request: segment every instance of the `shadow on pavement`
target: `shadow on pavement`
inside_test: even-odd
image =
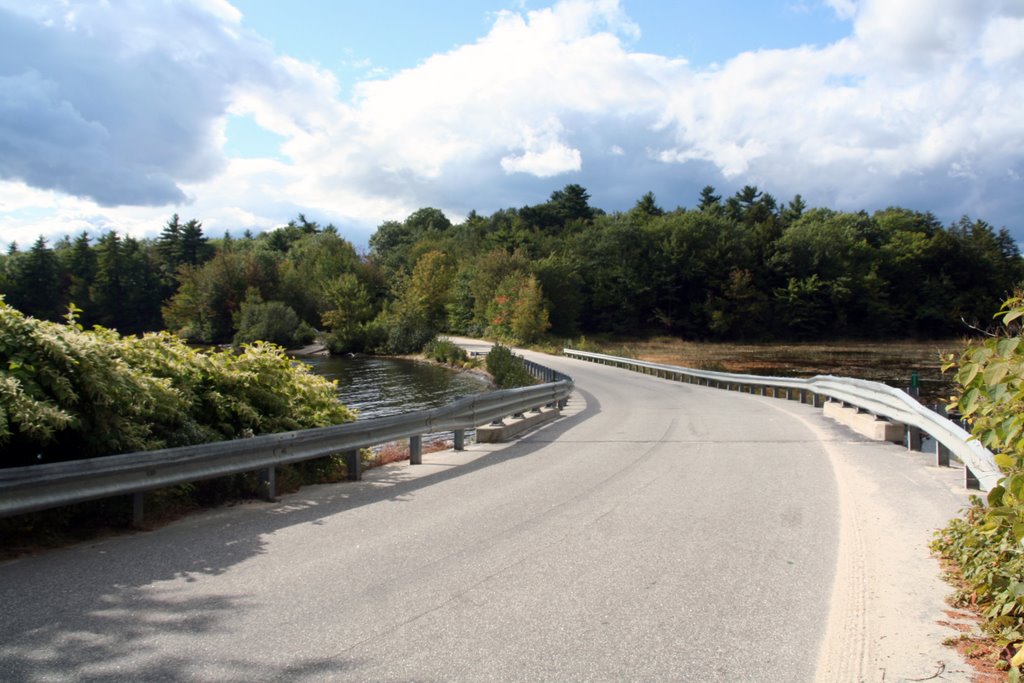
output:
[[[188,596],[168,582],[195,582],[199,577],[221,575],[236,565],[266,552],[265,536],[294,525],[322,523],[323,518],[382,501],[410,498],[417,490],[514,459],[530,456],[581,422],[601,412],[599,402],[591,395],[577,388],[587,405],[579,412],[548,424],[494,452],[486,453],[470,462],[416,478],[380,477],[369,483],[318,486],[303,502],[301,493],[284,503],[246,505],[250,510],[222,508],[180,520],[156,531],[114,537],[0,563],[0,602],[3,612],[0,640],[0,678],[5,681],[208,680],[232,681],[325,679],[335,674],[351,674],[361,668],[358,659],[319,658],[294,661],[284,651],[280,659],[290,662],[277,667],[251,663],[221,652],[204,660],[204,652],[188,650],[169,654],[154,647],[159,638],[201,644],[204,634],[214,634],[248,608],[249,595]],[[531,441],[531,436],[543,434],[543,441]]]

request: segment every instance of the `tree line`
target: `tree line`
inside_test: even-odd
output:
[[[945,227],[930,213],[894,207],[869,214],[808,207],[799,194],[786,204],[750,185],[725,199],[706,186],[692,208],[663,209],[648,192],[629,211],[608,213],[591,206],[587,189],[571,183],[538,205],[502,209],[486,217],[473,212],[456,224],[436,208],[422,208],[403,220],[381,223],[363,255],[331,225],[322,226],[302,215],[285,226],[260,234],[209,240],[198,221],[172,217],[157,238],[141,240],[108,232],[94,241],[85,233],[50,246],[41,238],[25,252],[14,247],[0,259],[0,290],[8,303],[29,315],[56,321],[74,304],[83,324],[96,324],[132,333],[165,328],[195,343],[222,343],[266,340],[292,347],[318,337],[336,352],[404,353],[418,350],[439,332],[481,335],[518,343],[596,333],[677,335],[689,338],[744,341],[940,337],[967,333],[970,325],[987,325],[1001,300],[1024,280],[1024,262],[1008,230],[965,217]]]

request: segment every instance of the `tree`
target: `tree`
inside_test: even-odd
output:
[[[540,286],[535,277],[524,274],[511,274],[500,283],[488,307],[489,326],[487,334],[512,343],[530,343],[536,340],[551,327]]]
[[[96,253],[90,243],[88,232],[82,232],[73,242],[71,247],[66,253],[65,268],[68,274],[68,289],[67,300],[82,309],[81,320],[87,326],[94,318],[94,313],[90,290],[90,286],[96,278],[97,272],[97,260]]]
[[[590,196],[586,189],[577,184],[568,184],[561,190],[553,192],[548,203],[554,208],[557,215],[561,218],[563,225],[575,220],[589,221],[594,218],[595,213],[589,204]]]
[[[629,213],[641,222],[645,222],[651,218],[664,215],[664,210],[657,205],[653,192],[648,192],[639,199]]]
[[[180,222],[179,215],[175,212],[165,225],[157,239],[156,249],[163,267],[163,279],[172,281],[177,270],[183,261],[182,257],[181,238],[182,226]]]
[[[11,281],[8,292],[8,302],[26,314],[45,320],[58,320],[64,312],[65,303],[62,299],[64,290],[62,268],[56,256],[43,237],[39,237],[29,251],[12,257]]]
[[[265,300],[274,298],[276,279],[276,263],[271,251],[257,249],[246,251],[220,251],[210,260],[201,266],[184,265],[179,272],[181,285],[175,295],[163,305],[163,319],[169,329],[190,341],[204,343],[229,343],[234,335],[234,315],[253,289]]]
[[[712,186],[708,185],[701,190],[698,210],[706,212],[716,212],[721,210],[721,196],[714,194],[715,190]]]
[[[806,203],[800,194],[797,194],[786,206],[782,213],[782,219],[785,224],[789,224],[799,219],[807,208]]]
[[[532,343],[539,340],[542,335],[551,327],[542,289],[536,277],[530,276],[521,282],[516,293],[509,327],[513,339],[521,343]]]
[[[313,330],[301,320],[294,310],[285,303],[278,301],[263,301],[258,292],[253,289],[242,303],[237,314],[236,331],[233,341],[235,345],[249,344],[259,341],[269,342],[287,348],[293,348],[309,342],[313,337]]]
[[[194,219],[191,219],[181,227],[179,246],[180,263],[191,265],[200,265],[210,259],[214,255],[208,242],[208,238],[203,235],[201,223]]]
[[[327,329],[326,342],[331,351],[336,353],[372,351],[376,342],[368,325],[377,313],[368,289],[355,273],[350,272],[338,276],[326,284],[324,292],[327,310],[322,314],[322,323]]]
[[[450,258],[438,251],[431,251],[422,255],[417,261],[411,275],[406,292],[410,304],[421,308],[429,325],[440,329],[446,319],[446,305],[449,298],[455,271]]]
[[[354,272],[360,267],[360,259],[352,244],[334,232],[323,231],[305,234],[293,243],[278,265],[278,295],[274,297],[288,304],[310,325],[318,325],[323,314],[332,304],[326,297],[328,283],[343,273]]]

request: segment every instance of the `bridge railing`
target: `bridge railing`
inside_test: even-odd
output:
[[[272,499],[275,495],[275,467],[331,455],[344,454],[350,480],[361,478],[360,450],[408,437],[410,448],[410,464],[421,464],[423,435],[453,431],[455,450],[462,450],[467,429],[546,406],[563,406],[574,389],[573,379],[559,373],[555,379],[539,385],[467,396],[441,407],[338,425],[197,445],[14,468],[0,469],[0,517],[31,512],[94,499],[133,494],[133,522],[142,523],[144,491],[250,471],[260,471],[262,497]],[[537,372],[547,369],[537,365]]]
[[[936,441],[937,461],[947,463],[950,452],[964,464],[965,485],[988,491],[995,486],[1002,475],[994,460],[993,454],[959,425],[921,404],[906,392],[880,383],[867,380],[821,375],[810,378],[788,378],[710,371],[648,362],[571,349],[563,349],[564,356],[623,368],[672,380],[805,402],[820,408],[828,400],[855,407],[864,412],[905,425],[904,442],[909,448],[920,448],[920,437],[923,432]]]

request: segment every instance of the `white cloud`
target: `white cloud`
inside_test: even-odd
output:
[[[556,176],[567,172],[581,170],[581,156],[579,151],[558,143],[551,146],[540,151],[529,151],[517,156],[506,156],[501,159],[501,166],[508,173],[527,173],[543,178]]]
[[[937,5],[929,0],[826,0],[840,17],[854,19],[852,35],[828,46],[746,52],[702,71],[681,60],[629,50],[639,30],[615,0],[567,0],[541,10],[500,13],[487,35],[404,71],[354,84],[352,99],[344,102],[334,73],[274,52],[264,40],[247,32],[232,7],[219,0],[184,3],[77,4],[69,16],[60,2],[26,16],[0,11],[0,74],[0,177],[0,242],[29,229],[30,218],[6,220],[38,201],[55,207],[55,226],[102,220],[129,230],[157,230],[173,210],[202,220],[211,232],[279,224],[298,213],[368,231],[384,219],[402,218],[421,206],[435,205],[454,215],[537,202],[565,183],[581,182],[602,208],[626,208],[651,189],[665,206],[694,203],[700,187],[756,184],[782,198],[800,192],[813,204],[855,209],[901,204],[954,217],[965,212],[998,223],[1013,222],[1024,210],[1020,178],[1024,170],[1024,24],[1024,13],[1010,0],[955,0]],[[223,159],[224,118],[249,114],[261,126],[284,137],[284,161]],[[96,204],[144,205],[101,210]],[[92,199],[61,202],[69,193]]]
[[[825,0],[825,4],[833,9],[838,17],[842,19],[849,19],[856,15],[857,9],[857,4],[856,0]]]

